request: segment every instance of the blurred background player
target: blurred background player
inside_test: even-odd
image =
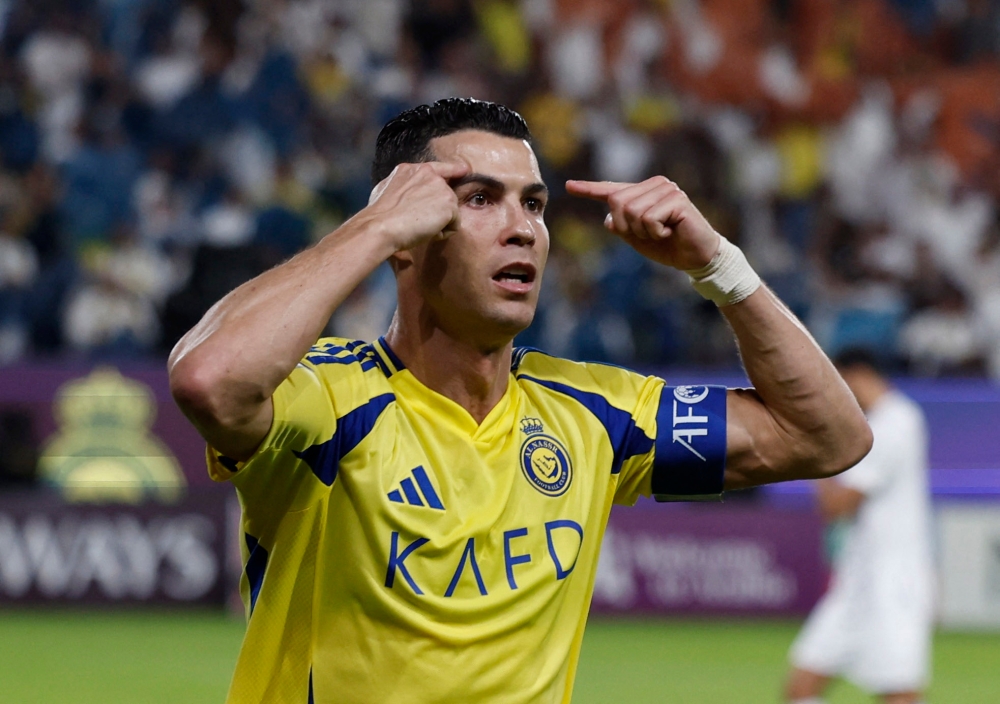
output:
[[[893,387],[880,373],[874,356],[858,349],[842,352],[834,361],[867,416],[875,438],[872,452],[854,467],[836,478],[816,482],[819,508],[834,534],[842,526],[844,534],[837,534],[832,585],[808,619],[791,650],[792,671],[787,682],[786,699],[793,704],[819,704],[832,677],[841,676],[892,704],[919,704],[928,681],[933,612],[933,592],[926,421],[919,406]]]

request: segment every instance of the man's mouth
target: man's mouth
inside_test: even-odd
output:
[[[491,278],[504,289],[517,293],[525,293],[531,290],[533,284],[536,277],[536,270],[533,265],[525,263],[517,263],[506,266],[499,271]]]

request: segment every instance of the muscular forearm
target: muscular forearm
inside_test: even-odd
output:
[[[760,281],[737,248],[726,242],[675,184],[660,175],[636,184],[584,181],[566,181],[568,193],[607,202],[609,213],[604,225],[648,258],[688,273],[696,283],[695,289],[718,304],[735,332],[746,369],[756,389],[730,391],[727,403],[725,488],[732,489],[788,479],[829,476],[847,468],[862,458],[871,446],[871,432],[860,408],[834,368],[799,321]]]
[[[871,444],[871,434],[866,421],[852,394],[834,367],[802,325],[771,291],[763,286],[743,302],[720,308],[735,333],[744,364],[755,391],[734,394],[730,403],[740,408],[739,416],[744,419],[747,451],[743,456],[731,456],[727,466],[727,485],[737,487],[784,479],[829,476],[850,467],[869,451]]]
[[[689,273],[700,293],[718,304],[735,332],[746,369],[757,390],[734,390],[728,394],[725,488],[737,488],[781,480],[834,474],[856,463],[871,447],[871,434],[860,408],[839,375],[802,325],[768,289],[759,286],[759,279],[738,249],[719,235],[676,184],[660,176],[636,184],[578,181],[567,181],[567,192],[608,203],[609,212],[605,225],[644,255],[660,263]]]
[[[175,346],[168,362],[172,390],[181,407],[208,440],[224,451],[226,444],[243,454],[254,437],[265,434],[270,423],[270,397],[319,336],[333,312],[368,274],[393,252],[375,230],[374,221],[361,213],[317,244],[283,264],[242,285],[222,299]]]

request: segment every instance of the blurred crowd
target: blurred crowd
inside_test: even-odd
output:
[[[643,259],[604,231],[600,207],[566,197],[561,185],[567,177],[632,181],[660,172],[679,183],[719,230],[743,248],[756,268],[830,351],[865,346],[898,368],[921,374],[1000,374],[1000,0],[97,0],[0,0],[0,364],[66,352],[94,356],[162,355],[223,294],[326,234],[368,202],[370,161],[378,128],[402,109],[452,94],[501,101],[526,115],[553,196],[548,216],[553,246],[539,315],[519,341],[562,355],[636,365],[730,365],[736,362],[730,334],[713,308],[691,291],[684,276]],[[383,333],[394,306],[393,275],[383,266],[354,293],[329,324],[332,334],[369,339]]]

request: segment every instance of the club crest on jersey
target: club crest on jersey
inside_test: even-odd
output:
[[[572,480],[572,464],[567,451],[561,443],[550,436],[537,433],[527,437],[521,449],[521,459],[523,472],[528,481],[539,491],[548,496],[559,496],[567,490]]]

